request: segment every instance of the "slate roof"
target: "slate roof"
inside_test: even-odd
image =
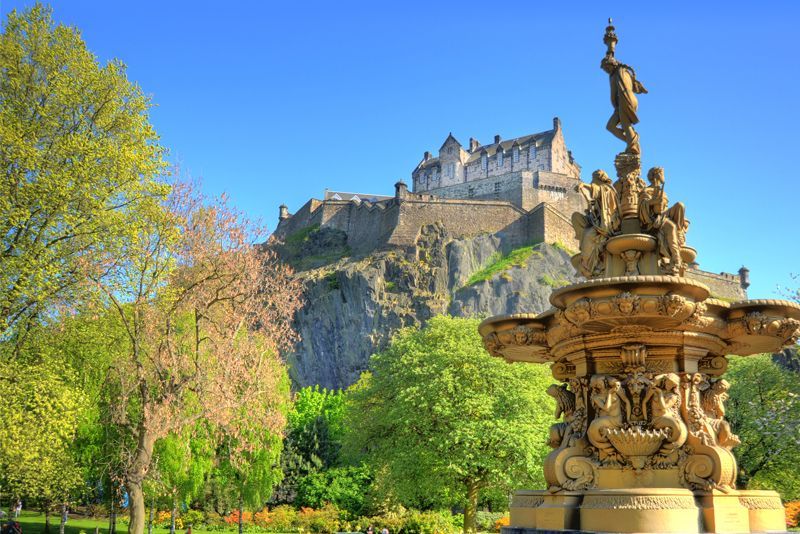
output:
[[[507,140],[503,140],[498,144],[492,144],[480,146],[470,154],[467,160],[467,165],[479,159],[484,151],[490,157],[497,153],[499,147],[505,153],[509,152],[515,144],[519,145],[520,149],[524,149],[534,142],[548,144],[553,138],[555,131],[550,129],[549,131],[533,134]]]
[[[533,143],[549,144],[555,134],[555,130],[548,130],[548,131],[527,135],[511,139],[503,140],[498,144],[494,143],[479,146],[477,149],[469,153],[466,164],[466,166],[480,159],[481,155],[485,152],[489,157],[495,155],[499,147],[505,153],[509,152],[516,143],[521,150],[525,150]],[[439,157],[431,157],[426,161],[424,160],[420,162],[415,170],[422,170],[432,166],[439,165]],[[458,142],[450,133],[442,146],[444,146],[451,137]]]
[[[324,194],[324,200],[333,200],[358,201],[356,202],[365,201],[371,202],[373,203],[393,198],[392,196],[377,195],[361,193],[343,192],[326,190]]]

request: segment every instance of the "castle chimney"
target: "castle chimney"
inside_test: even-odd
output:
[[[470,138],[469,143],[469,149],[470,153],[472,153],[476,151],[479,147],[480,146],[478,140],[474,138]]]
[[[279,206],[279,222],[289,218],[290,216],[288,209],[288,207],[284,204],[283,204]]]
[[[499,144],[501,141],[501,136],[499,135],[495,135],[494,138],[494,144]]]
[[[399,200],[400,199],[405,199],[408,195],[408,189],[407,185],[403,180],[399,180],[399,181],[395,183],[395,198]]]
[[[749,273],[749,269],[743,266],[738,271],[740,279],[740,284],[742,289],[746,290],[750,285]]]
[[[559,118],[558,117],[554,117],[553,120],[553,130],[557,132],[558,131],[561,129],[561,122]]]
[[[427,162],[431,157],[431,153],[429,151],[425,151],[423,157],[423,162]]]

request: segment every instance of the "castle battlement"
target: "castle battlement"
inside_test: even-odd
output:
[[[412,248],[417,244],[422,228],[434,224],[441,224],[453,240],[487,234],[495,235],[511,248],[536,242],[557,243],[577,251],[578,243],[570,218],[572,213],[585,209],[585,201],[574,188],[580,181],[580,168],[565,145],[560,121],[554,118],[554,129],[502,142],[497,135],[493,144],[481,146],[475,139],[470,139],[470,150],[464,150],[452,134],[444,141],[438,158],[431,158],[429,152],[412,172],[413,191],[402,181],[396,182],[394,196],[326,190],[322,199],[311,198],[292,215],[284,204],[280,208],[279,223],[271,239],[284,242],[314,227],[338,232],[353,255],[395,248]],[[747,286],[741,275],[725,273],[715,274],[692,268],[686,274],[707,284],[715,295],[725,298],[742,297]]]

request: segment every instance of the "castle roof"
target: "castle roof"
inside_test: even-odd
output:
[[[478,160],[484,152],[489,156],[493,156],[500,148],[504,153],[511,150],[514,145],[519,146],[521,150],[527,149],[532,144],[549,144],[552,140],[556,132],[556,128],[550,130],[501,141],[500,143],[493,143],[479,146],[474,150],[470,152],[466,164],[468,165]],[[415,170],[422,170],[434,166],[438,166],[440,162],[439,157],[431,157],[426,160],[424,159],[420,162]],[[458,143],[458,142],[450,133],[442,146],[443,147],[451,137]]]
[[[345,192],[325,190],[324,196],[324,200],[335,200],[354,201],[358,202],[365,201],[373,203],[394,198],[391,196],[379,195],[360,193]]]
[[[555,133],[555,129],[547,131],[528,135],[502,141],[499,143],[494,143],[480,146],[470,153],[467,164],[477,161],[485,151],[488,157],[497,153],[498,149],[502,150],[504,153],[512,149],[513,145],[518,145],[522,150],[534,143],[539,144],[539,143],[548,144],[552,139]]]

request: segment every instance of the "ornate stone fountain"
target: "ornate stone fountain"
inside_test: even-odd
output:
[[[554,291],[550,298],[553,308],[541,314],[519,314],[491,317],[479,326],[487,351],[510,362],[549,363],[554,377],[561,382],[547,389],[557,403],[556,418],[564,419],[551,427],[549,443],[553,449],[543,465],[548,491],[517,491],[512,502],[510,531],[527,530],[625,532],[754,532],[786,530],[780,498],[776,492],[736,490],[736,460],[730,450],[740,443],[724,417],[729,383],[723,378],[728,356],[775,352],[796,342],[800,333],[800,305],[781,300],[747,300],[731,303],[714,299],[706,286],[683,275],[698,254],[686,244],[687,221],[683,204],[669,205],[664,189],[664,170],[657,167],[647,172],[648,185],[641,178],[640,147],[636,131],[636,93],[646,92],[631,69],[614,58],[617,39],[609,20],[604,41],[608,48],[601,66],[610,75],[614,111],[607,128],[626,143],[626,150],[615,157],[617,180],[613,184],[604,171],[593,172],[592,183],[578,185],[589,206],[571,217],[581,247],[572,264],[587,280]]]

